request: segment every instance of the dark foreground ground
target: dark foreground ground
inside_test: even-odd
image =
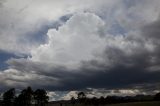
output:
[[[125,103],[113,104],[101,105],[97,105],[100,106],[160,106],[160,101],[153,101],[151,102],[139,102]],[[96,105],[88,105],[78,104],[72,105],[74,104],[49,104],[44,106],[98,106]]]
[[[160,101],[158,102],[141,102],[127,103],[123,103],[110,105],[105,105],[108,106],[160,106]]]

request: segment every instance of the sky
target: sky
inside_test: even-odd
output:
[[[76,97],[77,91],[84,91],[89,98],[95,96],[97,97],[111,95],[123,95],[150,94],[157,93],[160,89],[160,27],[160,0],[0,0],[0,91],[3,92],[7,89],[11,88],[22,89],[30,86],[34,89],[41,88],[46,89],[51,100],[68,99],[73,96]]]

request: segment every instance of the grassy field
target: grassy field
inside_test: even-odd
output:
[[[160,106],[160,101],[158,102],[142,102],[128,103],[122,103],[118,104],[106,105],[107,106]]]
[[[160,106],[160,101],[156,102],[158,101],[153,101],[151,102],[139,102],[125,103],[114,104],[102,105],[97,105],[100,106]],[[61,104],[51,104],[49,105],[50,104],[44,106],[97,106],[95,105],[87,105],[77,104],[73,105],[69,104],[65,104],[59,105]]]

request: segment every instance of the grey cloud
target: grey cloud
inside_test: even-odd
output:
[[[160,66],[160,46],[159,42],[160,38],[159,39],[160,30],[159,32],[160,26],[160,21],[158,20],[144,26],[140,29],[137,29],[132,32],[132,31],[125,32],[125,35],[108,35],[107,31],[104,31],[106,27],[98,32],[103,35],[103,39],[106,39],[105,49],[102,55],[100,55],[98,59],[94,59],[86,61],[80,61],[80,67],[76,69],[69,69],[64,66],[53,66],[53,64],[48,62],[48,63],[43,62],[44,60],[39,62],[35,61],[32,61],[30,57],[26,59],[11,59],[6,62],[11,66],[8,68],[17,70],[19,74],[15,77],[7,78],[13,81],[18,82],[27,83],[27,85],[31,85],[34,87],[44,87],[49,90],[78,90],[85,89],[89,87],[93,88],[120,89],[124,89],[124,88],[128,89],[132,88],[139,89],[151,90],[155,89],[160,89],[160,69],[156,66]],[[30,78],[25,81],[23,78],[19,79],[15,79],[19,76],[23,76],[28,74],[29,74]],[[71,16],[65,16],[61,18],[61,21],[66,21]],[[77,26],[79,31],[84,32],[79,25]],[[75,19],[73,24],[77,24],[77,20]],[[35,84],[39,79],[40,83]],[[72,28],[71,28],[71,32],[68,32],[69,34],[72,33]],[[87,16],[91,19],[91,15]],[[98,21],[102,19],[98,17]],[[4,83],[7,81],[3,79]],[[88,18],[82,17],[87,20]],[[56,52],[50,53],[51,55]],[[82,23],[86,22],[82,20]],[[13,73],[7,73],[10,75]],[[133,25],[134,28],[137,27]],[[85,31],[88,28],[86,27]],[[66,28],[68,31],[68,27]],[[58,32],[58,28],[56,31]],[[39,54],[42,52],[38,52]],[[4,75],[3,73],[0,75]],[[90,25],[90,23],[87,24]],[[68,26],[73,27],[73,26]],[[63,28],[62,31],[63,33]],[[87,34],[89,33],[84,33]],[[53,40],[54,42],[54,37]],[[117,92],[119,91],[114,91]]]
[[[30,54],[30,50],[33,49],[38,48],[36,47],[43,43],[44,43],[43,39],[45,39],[46,34],[48,30],[48,29],[57,27],[61,26],[58,24],[63,24],[64,21],[65,23],[65,19],[62,21],[57,19],[61,17],[61,16],[65,16],[66,12],[65,11],[64,14],[57,15],[54,11],[53,13],[55,13],[57,17],[56,18],[53,16],[52,20],[49,20],[47,16],[42,13],[42,11],[39,11],[39,9],[36,10],[38,4],[36,3],[39,3],[44,2],[41,4],[46,5],[48,5],[50,0],[46,1],[48,2],[30,0],[26,1],[24,0],[18,1],[20,0],[11,0],[13,1],[5,0],[0,0],[0,15],[1,13],[0,20],[0,48],[1,50],[17,54]],[[46,9],[52,11],[51,7],[49,8]],[[17,1],[20,4],[18,5],[17,6]],[[50,23],[54,23],[50,25],[49,26]],[[56,6],[52,6],[53,8]]]
[[[146,40],[152,40],[150,41],[154,44],[156,51],[158,50],[159,52],[160,43],[158,41],[160,38],[160,29],[159,31],[160,25],[160,19],[159,19],[154,22],[147,25],[143,27],[142,32],[143,30],[142,34],[144,35],[145,38],[146,36]]]
[[[2,7],[4,2],[6,1],[4,0],[0,0],[0,9]]]
[[[159,28],[158,22],[157,22],[152,23],[152,24],[144,26],[142,30],[140,28],[140,33],[133,33],[134,35],[130,34],[129,34],[122,38],[122,42],[127,42],[127,47],[124,46],[120,44],[116,44],[108,46],[106,46],[105,52],[104,52],[102,57],[105,61],[102,62],[97,60],[85,61],[81,62],[81,66],[79,69],[73,70],[69,70],[66,68],[62,66],[58,66],[56,67],[51,64],[40,63],[38,62],[34,62],[28,59],[12,59],[7,62],[10,66],[10,68],[16,69],[25,72],[30,73],[33,71],[38,75],[44,75],[46,79],[47,77],[49,78],[58,79],[57,82],[60,85],[55,85],[54,83],[50,83],[47,85],[42,85],[44,86],[49,90],[71,90],[84,89],[88,87],[95,88],[119,89],[128,88],[132,88],[136,87],[140,89],[159,89],[160,75],[160,70],[153,71],[149,70],[148,69],[153,66],[158,65],[159,67],[159,51],[160,53],[159,46],[157,45],[159,38],[158,36],[159,32],[157,31],[152,31]],[[147,47],[144,45],[149,44],[154,46],[157,48],[151,50]],[[29,84],[34,85],[32,81]],[[108,64],[112,64],[109,67]],[[135,34],[139,34],[141,35],[137,35]],[[149,40],[144,40],[147,39]]]
[[[106,88],[110,89],[117,88],[128,88],[137,86],[144,87],[143,90],[145,87],[143,86],[151,83],[153,84],[152,87],[155,88],[157,84],[160,80],[159,78],[160,76],[160,72],[146,72],[143,68],[137,67],[131,67],[127,68],[123,66],[117,66],[114,68],[108,71],[104,70],[95,70],[97,71],[89,70],[83,70],[83,72],[77,72],[77,73],[73,71],[67,71],[64,69],[57,68],[52,68],[49,70],[47,70],[47,67],[48,66],[43,65],[39,65],[36,67],[35,68],[36,65],[32,63],[28,63],[31,65],[27,65],[26,63],[22,63],[22,61],[20,62],[23,64],[25,64],[26,68],[23,67],[24,72],[25,71],[29,71],[26,73],[30,73],[29,70],[36,70],[36,73],[39,75],[45,75],[47,79],[47,77],[55,78],[59,79],[58,82],[59,84],[60,82],[60,86],[54,85],[54,83],[51,83],[45,86],[49,90],[70,90],[85,89],[86,87],[99,88]],[[17,65],[19,71],[20,64],[13,65],[15,66]],[[30,82],[31,85],[34,85],[33,82]],[[145,84],[143,85],[140,86],[140,84]],[[40,70],[45,69],[42,71]],[[148,87],[145,88],[149,88],[150,87]],[[16,62],[15,60],[14,63]],[[42,68],[45,67],[46,67],[46,68]],[[48,79],[44,80],[45,81]]]
[[[136,86],[136,85],[143,84],[140,86],[144,89],[145,88],[159,89],[159,84],[158,84],[160,80],[160,69],[155,72],[149,71],[148,68],[154,66],[154,65],[159,66],[160,65],[159,60],[159,55],[158,55],[160,51],[159,48],[160,46],[156,44],[159,42],[159,38],[153,36],[159,36],[159,32],[158,31],[152,31],[152,27],[155,30],[155,29],[159,29],[159,26],[157,21],[149,25],[150,28],[148,30],[148,25],[144,27],[144,28],[141,33],[143,34],[137,36],[142,36],[142,39],[137,38],[133,38],[132,40],[127,36],[125,40],[127,41],[125,42],[134,42],[140,45],[136,48],[132,48],[132,46],[128,49],[132,49],[132,53],[131,55],[126,55],[124,51],[119,48],[115,47],[110,48],[106,48],[106,50],[104,54],[104,58],[109,58],[114,66],[112,68],[108,68],[105,63],[102,64],[97,61],[85,62],[83,62],[82,69],[85,69],[85,67],[92,67],[90,66],[99,67],[95,69],[102,69],[97,71],[89,70],[85,70],[86,74],[90,75],[91,76],[83,77],[83,79],[77,79],[76,82],[71,83],[71,85],[74,84],[73,85],[79,82],[79,83],[83,82],[87,82],[81,85],[81,87],[98,87],[111,88],[111,89],[115,87],[116,88]],[[143,46],[150,41],[152,45],[156,46],[156,50],[155,48],[154,51],[150,51]],[[144,33],[147,33],[150,37],[149,41],[143,39],[148,39],[147,35]],[[152,63],[153,56],[154,58],[153,62]],[[80,88],[80,85],[79,87],[76,88]]]

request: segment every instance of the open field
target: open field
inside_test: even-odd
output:
[[[157,102],[157,101],[153,102],[142,102],[128,103],[122,103],[118,104],[106,105],[107,106],[160,106],[160,101]]]
[[[114,104],[102,105],[97,105],[100,106],[160,106],[160,101],[153,101],[151,102],[139,102],[125,103]],[[52,104],[48,105],[45,106],[98,106],[96,105],[90,105],[76,104],[75,105],[69,104],[61,104],[63,105],[57,104]]]

